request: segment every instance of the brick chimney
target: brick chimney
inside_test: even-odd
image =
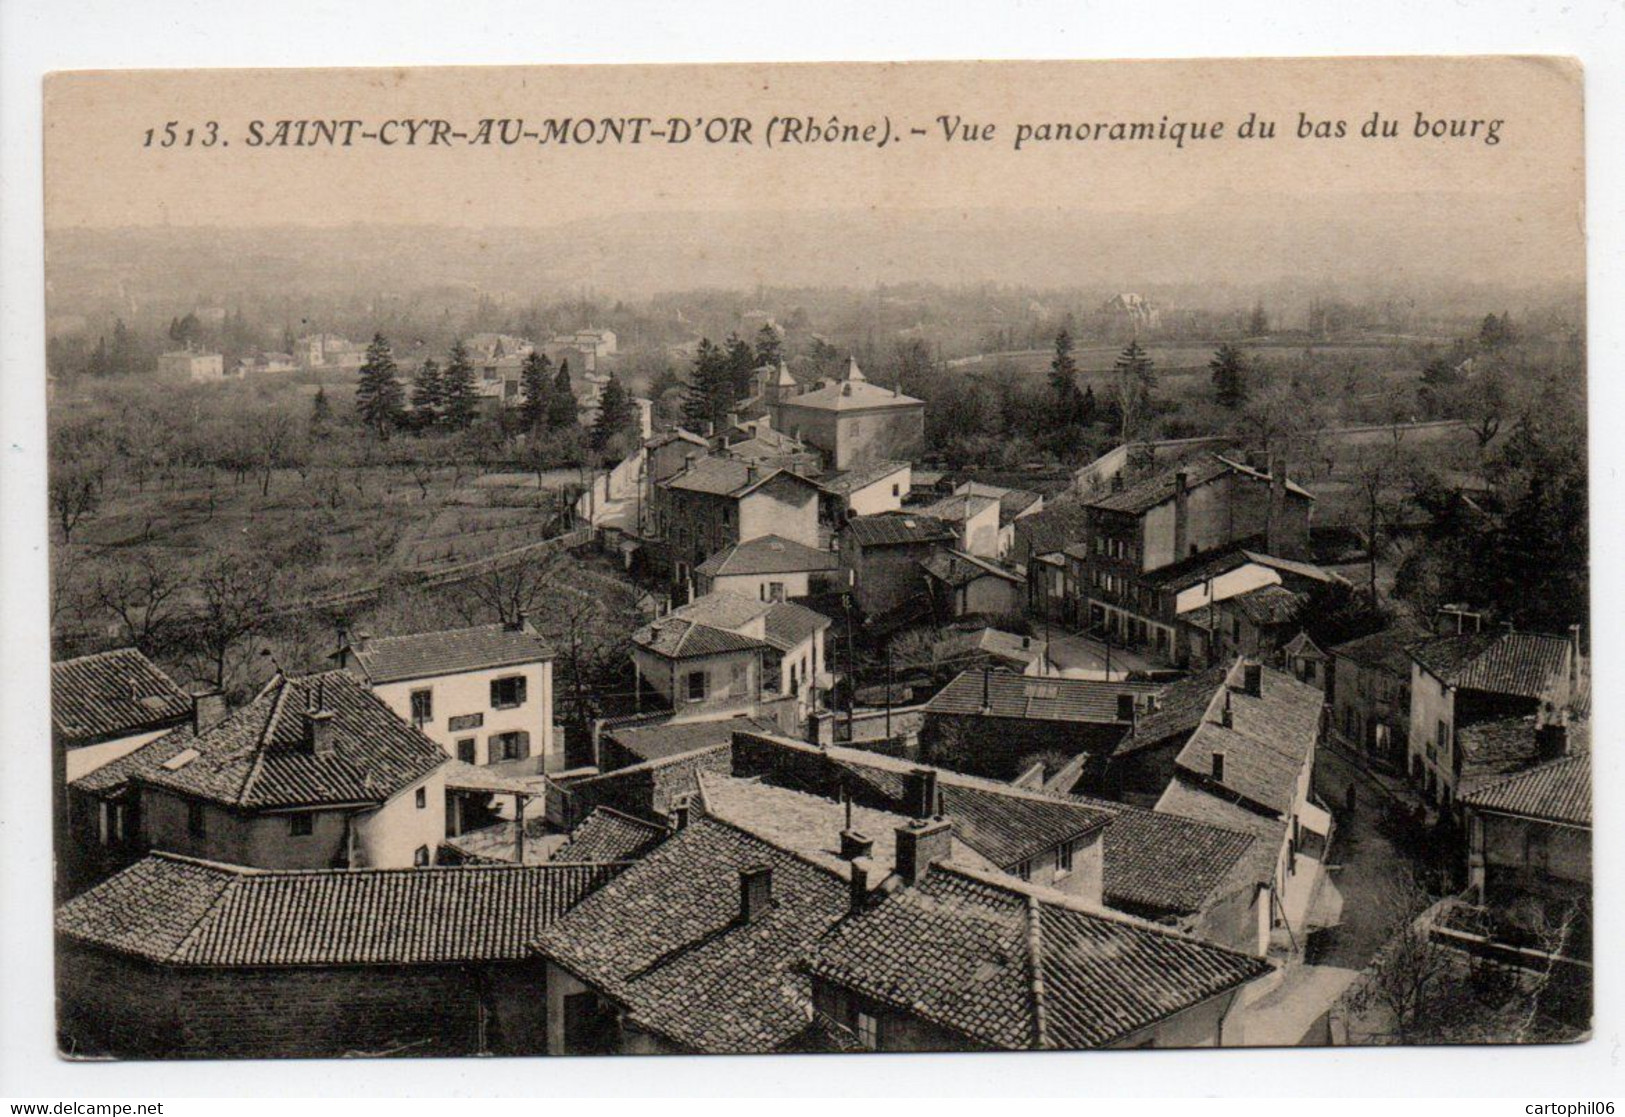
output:
[[[228,710],[225,696],[222,690],[212,686],[200,690],[192,694],[193,709],[192,714],[193,732],[198,735],[222,721],[227,716]]]
[[[740,888],[740,906],[739,919],[742,924],[748,924],[762,917],[773,906],[772,889],[772,866],[763,864],[739,869],[738,873]]]
[[[1252,697],[1262,697],[1262,664],[1248,662],[1243,664],[1243,678],[1242,693]]]
[[[927,820],[937,814],[938,784],[938,774],[935,768],[915,768],[907,774],[905,783],[906,809],[910,817],[917,820]]]
[[[529,630],[529,620],[528,611],[520,609],[513,620],[504,626],[508,631],[521,632]]]
[[[334,714],[330,709],[308,711],[306,715],[306,738],[311,755],[318,758],[327,758],[332,756],[334,752],[333,724]]]
[[[1221,711],[1220,724],[1225,728],[1233,728],[1233,720],[1230,693],[1227,687],[1224,697],[1224,704]]]
[[[1535,733],[1538,758],[1543,762],[1559,759],[1568,754],[1568,737],[1566,724],[1555,722],[1537,728]]]
[[[873,840],[859,832],[849,829],[844,829],[840,835],[840,856],[842,860],[851,861],[872,856]]]
[[[851,861],[849,868],[849,908],[854,913],[861,911],[866,906],[868,898],[868,887],[870,862],[865,858]]]
[[[895,829],[895,871],[906,885],[915,885],[925,878],[931,865],[949,859],[952,850],[953,824],[949,819],[930,820],[918,819]]]

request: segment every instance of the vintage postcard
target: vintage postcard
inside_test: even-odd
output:
[[[46,79],[45,136],[57,1042],[67,1059],[882,1052],[1578,1042],[1591,1034],[1591,764],[1582,76],[1576,62],[1543,56],[1360,59],[61,72]]]

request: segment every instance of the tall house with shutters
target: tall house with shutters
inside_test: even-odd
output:
[[[477,766],[521,761],[528,770],[552,772],[565,767],[561,744],[554,739],[553,650],[522,615],[516,622],[381,638],[340,631],[340,647],[333,657],[340,666],[360,679],[399,716],[438,743],[454,758]]]

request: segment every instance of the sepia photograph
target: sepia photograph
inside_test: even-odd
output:
[[[1592,685],[1583,72],[1570,57],[1424,57],[64,71],[43,86],[49,649],[50,826],[55,1050],[68,1062],[494,1056],[753,1055],[1582,1044],[1593,1035]]]

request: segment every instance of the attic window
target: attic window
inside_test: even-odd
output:
[[[916,528],[916,522],[912,519],[905,518],[903,522],[905,527],[911,529]]]
[[[162,763],[161,768],[170,771],[177,771],[183,768],[200,755],[197,749],[187,748]]]

